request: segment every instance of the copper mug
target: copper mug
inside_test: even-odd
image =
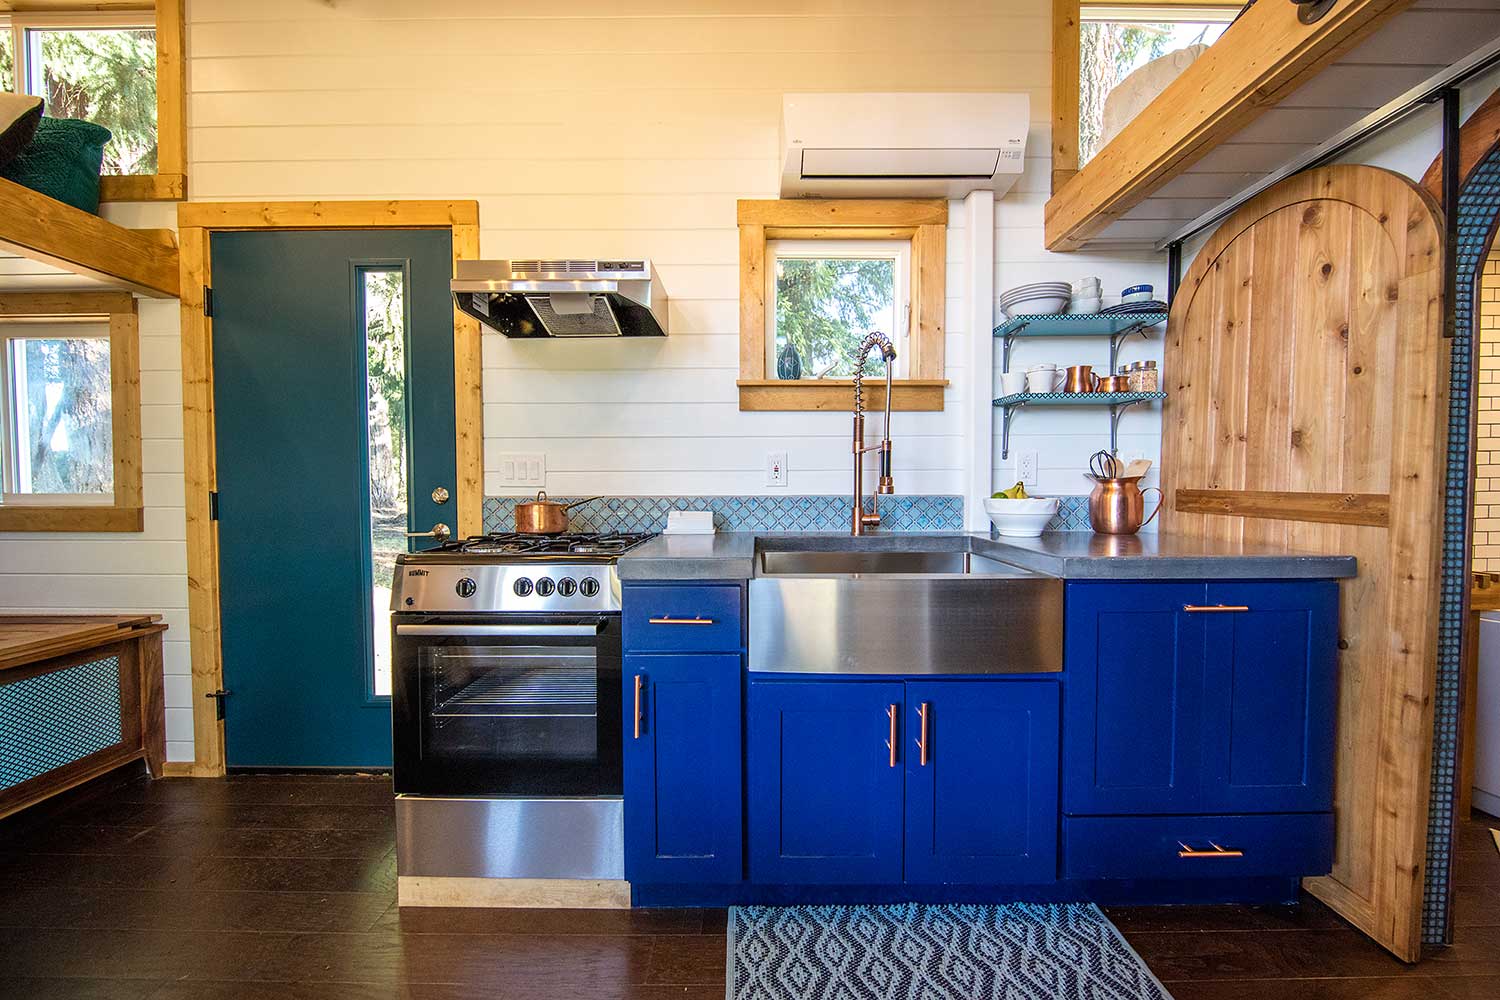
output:
[[[1145,488],[1157,492],[1158,500],[1150,515],[1144,516],[1144,491],[1137,485],[1142,477],[1101,478],[1089,476],[1096,483],[1089,497],[1089,514],[1091,527],[1095,532],[1116,535],[1134,534],[1145,524],[1149,523],[1161,509],[1162,491],[1156,487]]]
[[[1099,391],[1100,377],[1094,373],[1091,365],[1077,365],[1067,367],[1063,391],[1069,393],[1090,393]]]
[[[1097,391],[1103,393],[1130,392],[1128,375],[1116,375],[1099,378]]]

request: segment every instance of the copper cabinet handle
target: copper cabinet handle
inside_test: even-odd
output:
[[[661,616],[648,619],[649,624],[658,625],[715,625],[714,619],[698,617],[690,618],[683,618],[668,616]]]
[[[1183,605],[1183,611],[1190,613],[1240,612],[1247,612],[1251,610],[1248,606],[1240,605],[1220,605]]]
[[[1242,850],[1223,847],[1209,840],[1211,850],[1195,849],[1184,843],[1179,842],[1178,857],[1186,859],[1191,858],[1240,858],[1245,855]]]
[[[889,766],[893,768],[897,766],[898,718],[897,720],[898,706],[892,703],[887,710],[887,714],[889,722],[889,737],[886,743],[889,753]]]
[[[634,738],[639,739],[641,735],[641,726],[643,718],[642,701],[642,696],[644,680],[643,675],[637,673],[634,678]]]
[[[919,752],[919,766],[926,766],[929,761],[928,734],[930,703],[923,702],[919,707],[918,712],[920,720],[919,736],[916,742]]]

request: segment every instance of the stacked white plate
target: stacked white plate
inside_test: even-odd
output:
[[[1073,289],[1069,282],[1059,282],[1040,282],[1019,286],[1006,291],[1000,298],[1000,306],[1007,316],[1012,318],[1019,315],[1051,315],[1061,313],[1068,308]]]

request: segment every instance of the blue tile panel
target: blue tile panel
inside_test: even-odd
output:
[[[665,526],[669,510],[713,511],[716,531],[839,531],[849,529],[849,496],[770,496],[740,495],[660,497],[640,496],[607,497],[576,507],[570,513],[570,531],[661,531]],[[895,496],[880,498],[883,531],[963,531],[963,498],[956,496],[933,495]],[[484,503],[483,522],[486,531],[505,531],[513,529],[515,504],[520,497],[487,497]],[[557,497],[558,502],[568,503],[579,498]]]
[[[0,790],[4,790],[119,743],[123,737],[120,711],[119,658],[110,657],[0,685]]]
[[[1489,252],[1500,209],[1500,151],[1493,151],[1474,170],[1459,195],[1457,244],[1451,265],[1456,269],[1455,327],[1451,345],[1447,463],[1445,482],[1437,676],[1434,704],[1434,722],[1423,919],[1423,943],[1443,944],[1448,936],[1451,857],[1458,731],[1462,612],[1470,575],[1467,526],[1472,508],[1470,450],[1474,292],[1478,271]]]

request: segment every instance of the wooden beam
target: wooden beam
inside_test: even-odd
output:
[[[1052,13],[1052,108],[1051,191],[1055,193],[1078,172],[1079,150],[1081,29],[1079,0],[1053,0]]]
[[[483,532],[483,413],[481,329],[478,321],[455,308],[454,315],[455,416],[458,518],[456,526],[459,538],[477,535]],[[452,234],[452,249],[455,266],[457,261],[478,259],[480,254],[480,237],[478,224],[453,225]]]
[[[1386,527],[1390,522],[1390,500],[1387,494],[1351,494],[1281,491],[1178,489],[1175,493],[1175,509],[1180,512],[1284,520]]]
[[[100,203],[125,202],[180,201],[186,197],[186,176],[180,173],[168,174],[157,174],[148,175],[105,175],[100,178]]]
[[[805,380],[799,381],[742,379],[737,381],[741,411],[849,411],[853,400],[853,381],[846,379]],[[950,383],[945,379],[899,379],[894,382],[892,409],[898,411],[940,411],[944,409],[944,389]],[[869,379],[865,383],[866,405],[869,411],[881,410],[885,404],[884,380]]]
[[[478,226],[478,201],[397,201],[230,202],[185,202],[178,206],[178,228],[200,228],[216,230],[298,228],[303,229],[414,228],[444,228],[461,225]]]
[[[1343,0],[1313,26],[1300,24],[1296,6],[1289,3],[1258,3],[1248,9],[1203,56],[1191,65],[1047,202],[1044,242],[1053,251],[1077,250],[1171,179],[1268,110],[1410,4],[1411,0]]]
[[[781,199],[777,200],[740,200],[737,204],[737,221],[739,225],[759,225],[769,227],[854,227],[867,229],[873,227],[910,227],[947,224],[948,205],[945,199]]]
[[[178,259],[175,239],[169,230],[127,229],[2,178],[0,183],[0,245],[28,258],[153,297],[176,298],[179,288]]]
[[[101,317],[116,313],[135,313],[134,297],[126,292],[102,291],[33,292],[14,292],[0,293],[0,320],[37,319],[68,316]]]
[[[0,507],[0,531],[33,532],[78,532],[131,533],[144,531],[143,511],[141,507],[126,507],[103,504],[66,506],[13,504]]]
[[[157,169],[159,178],[166,179],[169,187],[171,178],[177,178],[176,199],[186,197],[187,150],[186,121],[186,55],[185,0],[157,0],[155,11],[157,70]]]

